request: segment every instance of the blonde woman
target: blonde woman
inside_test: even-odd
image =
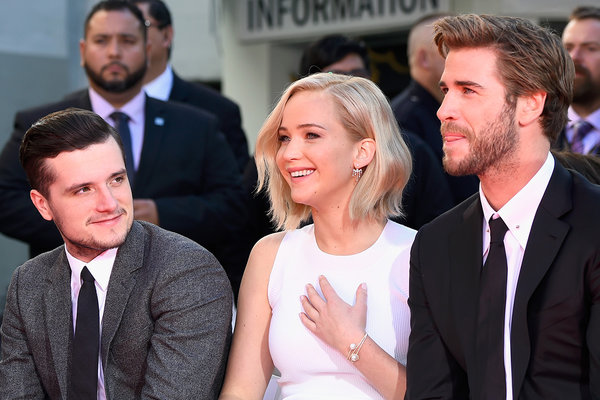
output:
[[[273,220],[282,231],[262,238],[253,248],[242,280],[234,338],[221,399],[262,399],[274,367],[280,371],[279,385],[283,399],[382,399],[403,398],[405,390],[405,365],[409,330],[408,289],[409,251],[416,232],[388,220],[388,216],[399,215],[402,192],[411,172],[411,158],[386,99],[377,86],[367,79],[322,72],[294,82],[285,92],[265,122],[257,138],[256,157],[260,187],[268,189]],[[299,228],[310,216],[315,223]]]

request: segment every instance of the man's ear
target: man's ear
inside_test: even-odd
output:
[[[539,119],[543,111],[547,94],[545,91],[541,91],[532,94],[520,97],[517,100],[517,113],[516,118],[520,126],[527,126]]]
[[[421,47],[417,49],[416,57],[417,63],[418,66],[424,69],[430,69],[430,61],[429,56],[426,50],[422,47]]]
[[[369,138],[365,138],[358,142],[357,152],[354,158],[354,168],[362,168],[368,165],[372,160],[375,154],[376,149],[376,145],[374,140]]]
[[[34,189],[30,191],[30,197],[34,205],[38,211],[44,219],[49,221],[53,220],[52,213],[49,206],[47,199],[37,190]]]
[[[86,44],[85,39],[80,39],[79,43],[80,59],[80,66],[84,67],[84,55]]]
[[[172,46],[172,45],[174,34],[173,26],[171,25],[164,27],[162,32],[163,34],[163,46],[168,48]]]

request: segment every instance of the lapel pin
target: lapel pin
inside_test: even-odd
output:
[[[154,124],[158,126],[164,126],[165,121],[164,120],[162,117],[156,117],[154,120]]]

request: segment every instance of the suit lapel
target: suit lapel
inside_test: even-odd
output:
[[[553,262],[570,228],[568,224],[558,219],[572,208],[571,190],[572,178],[568,172],[556,162],[553,174],[536,213],[525,251],[518,280],[513,309],[511,332],[511,342],[513,390],[517,399],[528,366],[530,354],[530,346],[528,324],[527,306],[530,298]]]
[[[157,162],[165,139],[166,125],[168,122],[166,110],[164,106],[164,102],[146,96],[144,134],[143,143],[140,161],[136,175],[135,180],[134,188],[132,189],[134,198],[142,196],[140,191],[145,187],[153,175],[153,168],[158,167]]]
[[[450,266],[451,292],[453,311],[457,328],[464,332],[458,337],[465,338],[461,344],[464,350],[467,368],[469,368],[473,355],[473,343],[471,339],[474,335],[477,316],[477,308],[479,292],[479,284],[482,265],[482,228],[483,214],[479,194],[476,194],[464,213],[462,223],[458,225],[449,238],[450,252]]]
[[[66,399],[68,391],[69,354],[73,332],[71,293],[70,285],[71,277],[71,271],[63,249],[61,254],[52,266],[51,271],[47,279],[47,288],[44,296],[46,329],[52,357],[52,362],[61,392]]]
[[[130,296],[136,282],[136,271],[143,266],[144,258],[144,249],[145,247],[143,229],[137,222],[134,222],[125,242],[120,246],[111,272],[105,304],[103,316],[101,346],[101,357],[103,366],[106,372],[107,359],[111,343],[117,331]]]

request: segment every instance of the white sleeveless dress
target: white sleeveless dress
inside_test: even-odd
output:
[[[410,247],[417,232],[389,220],[378,240],[369,248],[355,255],[341,256],[326,254],[318,248],[314,234],[314,226],[310,225],[287,233],[282,241],[275,259],[268,286],[268,299],[273,312],[269,332],[269,348],[274,363],[281,374],[279,381],[282,399],[383,399],[346,357],[324,343],[303,326],[299,314],[302,310],[300,295],[306,294],[305,285],[311,283],[321,294],[318,282],[319,275],[324,275],[341,298],[349,304],[354,304],[356,291],[361,282],[366,282],[368,295],[366,331],[375,342],[402,364],[406,364],[409,331],[408,284]]]

